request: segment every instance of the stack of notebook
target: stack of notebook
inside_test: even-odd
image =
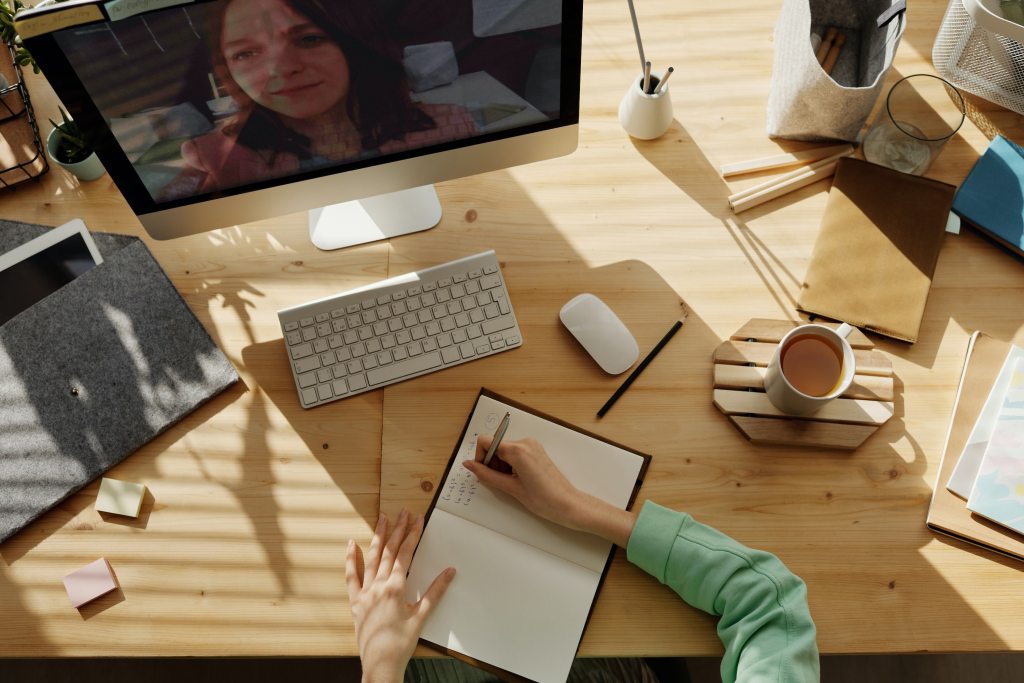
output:
[[[1018,559],[1024,559],[1024,350],[976,331],[970,341],[937,482],[927,517],[927,524],[931,529]]]

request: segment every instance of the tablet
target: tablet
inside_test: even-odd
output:
[[[0,292],[4,293],[0,300],[0,325],[102,262],[102,258],[82,220],[75,219],[40,236],[35,239],[8,252],[0,255]]]

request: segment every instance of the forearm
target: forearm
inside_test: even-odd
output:
[[[629,511],[620,509],[604,501],[586,493],[580,492],[573,502],[570,514],[570,526],[583,531],[596,535],[624,548],[627,546],[636,520],[636,515]]]

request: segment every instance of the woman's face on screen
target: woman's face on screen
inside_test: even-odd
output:
[[[288,118],[305,119],[326,113],[344,100],[349,90],[349,72],[348,63],[338,44],[332,41],[323,30],[282,0],[232,0],[225,10],[221,43],[222,52],[232,78],[245,93],[259,104]]]

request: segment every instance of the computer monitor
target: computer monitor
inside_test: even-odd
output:
[[[318,248],[333,249],[433,227],[442,217],[432,183],[564,155],[576,149],[578,132],[582,0],[79,0],[19,13],[15,27],[70,114],[84,129],[109,174],[147,230],[155,239],[167,239],[310,209],[310,236]]]

